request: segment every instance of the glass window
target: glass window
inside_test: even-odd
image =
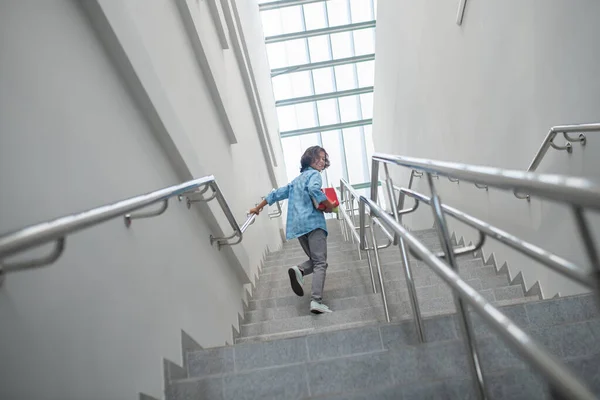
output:
[[[350,13],[351,11],[352,23],[356,23],[361,22],[372,20],[372,15],[371,4],[370,0],[350,0],[351,8]]]
[[[356,127],[343,130],[344,143],[346,154],[349,180],[351,184],[363,183],[369,180],[365,173],[365,167],[363,155],[363,142],[360,127]]]
[[[372,3],[372,5],[374,10],[373,9],[373,13],[374,19],[375,19],[377,15],[377,4],[378,0],[372,0],[373,5]]]
[[[285,106],[283,107],[278,107],[277,110],[280,132],[298,129],[297,123],[296,112],[293,106]]]
[[[315,88],[315,93],[317,94],[330,93],[335,91],[334,84],[333,67],[329,67],[327,68],[322,68],[313,70],[313,76]]]
[[[287,99],[293,97],[292,92],[291,80],[290,75],[284,74],[272,78],[273,89],[275,100]]]
[[[349,12],[346,1],[336,0],[326,2],[327,6],[327,12],[328,16],[329,26],[334,26],[345,25],[350,23]]]
[[[282,33],[290,33],[304,31],[303,27],[302,16],[302,6],[297,6],[287,7],[279,9],[281,14]]]
[[[304,12],[306,24],[306,29],[309,30],[319,29],[327,27],[327,22],[325,6],[325,2],[319,2],[315,3],[309,4],[304,5]]]
[[[335,59],[351,57],[353,56],[352,46],[351,39],[351,32],[341,32],[343,33],[330,34],[331,38],[333,54],[333,58]]]
[[[324,186],[338,186],[340,178],[346,177],[352,185],[369,181],[370,158],[374,152],[372,140],[372,126],[359,127],[304,135],[282,139],[287,176],[291,181],[299,174],[299,159],[307,147],[322,143],[330,155],[331,167],[323,173]],[[375,19],[377,0],[330,0],[260,12],[265,36],[270,36],[307,30],[322,29],[328,26],[338,26]],[[279,68],[375,53],[375,28],[305,38],[266,45],[270,68]],[[374,85],[374,61],[282,74],[272,78],[275,101],[286,99],[329,93]],[[277,108],[280,130],[283,132],[372,118],[373,112],[373,93],[347,96]],[[363,189],[364,194],[369,195],[369,189]],[[273,0],[256,0],[261,3]],[[369,157],[368,163],[365,156]]]
[[[295,107],[297,122],[298,129],[302,129],[314,127],[318,125],[315,117],[314,107],[314,103],[306,103],[298,104],[292,107]]]
[[[339,137],[340,131],[330,131],[322,133],[323,145],[322,147],[327,151],[331,165],[326,171],[328,178],[328,182],[336,187],[339,186],[339,182],[343,176],[343,159],[344,155],[341,150]]]
[[[329,99],[327,100],[318,101],[317,104],[320,125],[328,125],[335,124],[339,122],[337,111],[336,99]]]
[[[369,173],[370,175],[371,167],[371,160],[374,153],[374,146],[372,134],[372,125],[366,125],[365,127],[364,125],[365,139],[366,149],[368,164]]]
[[[356,64],[357,68],[359,85],[361,87],[374,86],[374,61],[368,61],[366,62],[361,62]]]
[[[261,12],[261,16],[264,34],[266,36],[271,36],[278,35],[283,33],[283,28],[281,22],[281,15],[279,9],[275,9]]]
[[[311,92],[310,73],[309,71],[304,71],[300,72],[294,73],[289,74],[291,82],[292,93],[292,97],[299,97],[308,96],[312,94]]]
[[[282,138],[282,144],[286,167],[286,171],[289,183],[290,182],[299,175],[300,165],[300,160],[304,150],[302,148],[300,142],[300,135],[295,137]]]
[[[306,46],[306,41],[303,39],[293,40],[284,42],[287,55],[288,62],[286,66],[305,64],[309,62],[307,49]]]
[[[310,55],[311,62],[317,62],[329,60],[331,59],[329,47],[328,36],[324,34],[323,36],[319,36],[308,38],[308,43]]]
[[[286,49],[285,42],[280,42],[274,43],[267,44],[267,52],[270,68],[272,69],[289,66],[288,61]]]
[[[335,73],[337,89],[338,91],[347,90],[351,89],[356,88],[354,74],[354,64],[348,64],[334,67],[335,69]]]
[[[355,54],[358,55],[372,54],[375,53],[375,49],[374,28],[364,29],[353,31],[355,48]]]
[[[360,95],[360,98],[362,114],[363,119],[368,119],[373,117],[373,93],[366,93],[368,94],[364,94]]]
[[[347,96],[339,98],[339,102],[341,118],[341,122],[345,122],[354,121],[361,119],[359,114],[358,105],[358,96]]]

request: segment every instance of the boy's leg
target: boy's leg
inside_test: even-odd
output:
[[[309,243],[308,234],[298,237],[299,242],[301,246],[305,253],[309,258],[308,260],[298,266],[302,272],[304,276],[311,274],[313,271],[313,263],[311,259],[311,255]]]
[[[305,253],[309,256],[309,260],[306,261],[298,266],[294,266],[288,269],[288,273],[290,280],[290,284],[293,291],[296,295],[300,296],[304,295],[303,285],[304,281],[303,276],[312,273],[313,269],[313,264],[310,258],[309,244],[307,235],[300,236],[298,239]]]
[[[322,299],[323,291],[325,280],[327,265],[327,235],[325,231],[321,229],[316,229],[308,234],[308,245],[310,252],[310,257],[312,261],[313,278],[312,281],[312,300],[321,303]]]

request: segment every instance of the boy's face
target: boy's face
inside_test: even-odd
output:
[[[311,167],[319,171],[320,173],[324,168],[326,155],[325,157],[325,152],[321,151],[318,155],[313,161],[311,165]]]

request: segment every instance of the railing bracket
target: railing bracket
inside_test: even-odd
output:
[[[0,263],[0,286],[5,278],[4,277],[8,272],[26,269],[29,269],[41,267],[51,264],[58,260],[64,251],[66,242],[66,237],[62,237],[57,239],[54,245],[54,248],[50,254],[44,257],[27,261],[16,262],[12,263]]]
[[[581,143],[582,146],[585,146],[587,143],[587,139],[585,135],[586,134],[580,133],[578,137],[579,138],[573,138],[569,136],[567,132],[563,132],[563,135],[565,139],[569,142],[574,143],[578,142]]]
[[[145,212],[141,212],[133,214],[126,214],[124,217],[124,222],[126,227],[128,228],[132,225],[132,220],[136,219],[149,218],[163,214],[167,210],[168,206],[168,199],[163,200],[161,208],[155,211]]]
[[[201,197],[208,189],[209,186],[206,186],[202,191],[198,192],[191,193],[191,194],[187,196],[186,204],[188,209],[191,209],[191,205],[194,203],[204,202],[208,202],[214,199],[217,195],[217,190],[216,192],[213,188],[213,192],[211,196],[207,198]],[[199,198],[191,198],[190,195],[200,196]]]
[[[549,142],[551,146],[552,147],[557,150],[566,150],[570,155],[573,151],[571,143],[567,143],[563,146],[556,145],[553,140]]]

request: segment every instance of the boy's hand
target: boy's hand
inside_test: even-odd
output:
[[[266,200],[262,200],[261,203],[257,204],[256,205],[255,207],[249,210],[249,212],[250,214],[259,215],[260,213],[267,204],[268,204]]]
[[[250,215],[251,214],[259,215],[262,210],[262,207],[257,207],[259,206],[252,208],[249,210]]]

